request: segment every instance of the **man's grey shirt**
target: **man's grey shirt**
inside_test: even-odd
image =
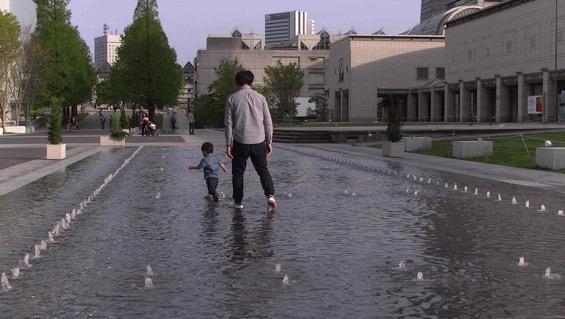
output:
[[[272,143],[273,129],[272,121],[267,101],[265,97],[257,92],[249,88],[242,88],[228,98],[226,103],[224,120],[226,143],[228,145],[232,145],[234,140],[242,144],[258,144],[263,142]]]

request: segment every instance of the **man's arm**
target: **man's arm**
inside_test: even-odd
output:
[[[267,146],[267,154],[269,157],[272,153],[272,149],[273,127],[272,120],[271,116],[266,98],[264,98],[263,107],[263,123],[265,131],[265,139]]]
[[[226,153],[228,157],[228,158],[233,159],[232,151],[233,133],[233,109],[230,101],[228,97],[228,99],[226,102],[224,113],[224,126],[225,130],[226,148]]]

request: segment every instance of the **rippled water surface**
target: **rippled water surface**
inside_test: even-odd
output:
[[[241,212],[229,207],[229,199],[217,205],[203,200],[206,191],[201,172],[187,172],[186,164],[199,162],[199,149],[166,148],[144,148],[85,210],[84,214],[38,259],[31,259],[31,269],[23,269],[22,278],[10,281],[14,289],[0,295],[1,318],[381,318],[385,317],[496,318],[537,318],[565,314],[565,279],[543,279],[544,269],[549,265],[554,273],[565,275],[565,217],[557,217],[555,211],[564,204],[558,195],[479,180],[415,171],[420,176],[433,178],[432,184],[383,173],[360,165],[323,159],[325,152],[315,149],[316,157],[290,147],[278,151],[270,163],[277,190],[280,209],[275,216],[267,215],[260,185],[254,171],[247,176],[245,209]],[[103,152],[0,198],[0,270],[8,272],[40,239],[45,239],[53,224],[99,186],[135,149],[103,151]],[[511,193],[521,200],[531,199],[533,205],[545,204],[550,212],[542,213],[509,203]],[[230,173],[221,176],[219,190],[229,197],[231,193]],[[442,184],[447,181],[469,186],[469,193],[445,189]],[[483,193],[487,188],[505,195],[502,202],[486,198]],[[152,288],[145,288],[146,265],[151,265],[154,271]],[[517,267],[519,256],[524,256],[529,266]],[[472,196],[473,187],[481,187],[481,196]],[[416,281],[417,272],[423,272],[424,281]],[[282,272],[275,272],[275,264],[281,264]],[[285,273],[289,279],[289,285],[282,284]],[[366,162],[384,168],[386,163]],[[406,269],[397,268],[404,261]]]

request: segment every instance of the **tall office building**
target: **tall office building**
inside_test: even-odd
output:
[[[290,12],[286,12],[273,14],[267,14],[265,17],[265,44],[269,47],[275,46],[287,43],[293,39],[296,35],[309,35],[315,33],[315,28],[314,21],[308,19],[308,13],[301,11],[294,11]]]
[[[106,63],[112,65],[116,62],[117,58],[117,50],[121,45],[121,36],[114,34],[106,34],[102,36],[95,38],[95,67],[98,71]]]

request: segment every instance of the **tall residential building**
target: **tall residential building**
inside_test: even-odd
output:
[[[107,63],[112,66],[116,62],[117,58],[117,50],[121,45],[121,36],[114,34],[107,34],[100,37],[95,38],[95,68],[98,70],[103,67]]]
[[[269,47],[285,44],[298,35],[309,35],[315,33],[315,25],[313,20],[308,20],[308,12],[298,11],[294,11],[288,12],[270,14],[265,15],[265,45]]]
[[[0,0],[0,11],[8,12],[16,16],[21,28],[23,38],[28,40],[34,30],[36,23],[36,6],[33,0]]]

